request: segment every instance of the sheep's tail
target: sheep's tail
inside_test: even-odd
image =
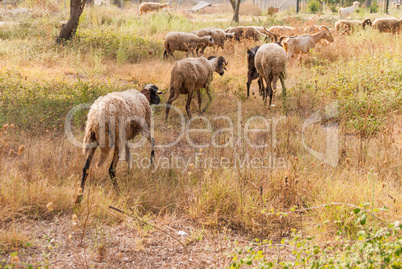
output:
[[[284,76],[282,77],[285,78],[285,61],[282,60],[284,59],[276,58],[272,60],[271,70],[273,77],[273,88],[276,89],[276,83],[280,76]]]
[[[98,166],[101,166],[106,160],[111,148],[110,143],[109,127],[107,123],[106,124],[105,129],[100,127],[98,123],[94,124],[87,124],[83,141],[83,152],[87,159],[92,152],[99,146],[101,150],[100,160],[99,161]],[[102,131],[104,138],[100,138],[100,134]],[[102,139],[103,141],[99,141]]]

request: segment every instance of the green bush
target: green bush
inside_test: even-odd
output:
[[[321,244],[315,241],[313,237],[293,234],[291,241],[283,239],[279,244],[275,244],[271,241],[265,240],[264,241],[256,240],[245,248],[235,247],[232,256],[232,262],[229,268],[243,268],[247,267],[256,268],[374,268],[401,268],[402,264],[402,223],[397,221],[389,225],[376,217],[370,218],[377,210],[388,210],[383,208],[370,211],[366,210],[368,204],[355,208],[349,213],[354,219],[354,224],[359,229],[354,237],[347,239],[336,238],[331,242],[325,242]],[[291,250],[294,260],[290,261],[286,258],[290,256],[289,255],[267,259],[263,249],[275,249],[279,252],[284,249]],[[269,255],[272,256],[272,250]]]
[[[308,10],[312,13],[317,13],[320,9],[320,2],[317,0],[310,0],[308,4]]]

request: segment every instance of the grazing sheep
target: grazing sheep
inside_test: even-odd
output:
[[[248,80],[246,86],[247,84],[247,99],[249,96],[250,90],[250,86],[252,81],[258,78],[258,81],[260,96],[262,93],[261,77],[260,79],[256,68],[255,67],[255,55],[257,52],[259,48],[259,46],[257,46],[249,50],[247,50],[247,54],[248,70],[247,74]]]
[[[286,53],[285,49],[276,43],[270,43],[266,44],[263,44],[258,50],[255,56],[255,66],[258,72],[261,77],[261,82],[263,90],[263,98],[266,103],[268,93],[270,97],[269,106],[272,106],[273,89],[276,90],[277,79],[280,79],[283,91],[284,101],[284,110],[285,108],[285,102],[286,90],[284,82],[286,75]],[[264,84],[264,79],[267,85],[264,89]]]
[[[381,32],[390,32],[393,34],[399,33],[402,25],[402,19],[400,20],[399,20],[395,18],[377,18],[379,19],[375,19],[372,26],[373,29],[377,29]]]
[[[209,36],[213,39],[216,46],[219,47],[224,48],[224,43],[226,38],[225,33],[221,29],[209,27],[210,28],[203,28],[196,31],[193,31],[194,34],[200,37]]]
[[[355,8],[359,7],[360,3],[361,2],[355,1],[353,2],[353,6],[347,7],[346,8],[340,7],[338,11],[339,14],[341,19],[344,18],[350,17],[354,11],[355,9]]]
[[[255,56],[259,48],[259,46],[257,46],[247,51],[248,72],[247,73],[248,80],[246,86],[247,84],[247,97],[249,97],[250,86],[252,81],[258,78],[259,92],[261,96],[262,94],[262,90],[261,79],[259,75],[255,66]],[[282,39],[287,38],[285,37],[281,37],[279,41],[276,35],[270,32],[264,27],[265,31],[270,33],[274,38],[274,43],[278,44],[278,45],[282,46],[281,43]]]
[[[206,46],[214,46],[215,43],[211,36],[200,37],[192,33],[174,32],[169,32],[165,37],[164,45],[165,49],[164,54],[163,53],[165,60],[169,56],[173,56],[173,52],[177,50],[178,51],[186,51],[186,56],[187,58],[190,51],[194,57],[195,56],[194,51],[196,48],[198,57],[198,50],[201,49],[202,54]]]
[[[91,162],[97,147],[101,147],[101,154],[98,166],[102,165],[105,161],[112,147],[114,147],[114,152],[112,162],[109,168],[109,174],[114,185],[117,186],[115,178],[116,170],[120,150],[124,145],[129,169],[131,169],[131,159],[129,146],[127,141],[133,139],[137,134],[141,133],[152,144],[151,159],[151,163],[154,156],[154,140],[151,136],[150,130],[151,110],[150,104],[159,104],[160,100],[157,94],[161,93],[155,85],[149,84],[140,92],[132,89],[122,92],[113,92],[97,99],[92,105],[88,113],[88,117],[85,130],[83,151],[86,158],[86,162],[83,171],[81,186],[82,191],[83,191]],[[76,204],[82,200],[82,193],[77,197]]]
[[[212,100],[209,90],[210,84],[213,78],[213,73],[216,72],[222,76],[227,64],[226,60],[221,56],[217,58],[213,55],[207,59],[205,57],[193,58],[189,58],[178,61],[174,66],[171,73],[170,88],[170,96],[166,104],[166,114],[165,121],[167,121],[171,103],[178,98],[180,94],[187,94],[188,96],[186,106],[186,110],[189,118],[191,118],[190,105],[193,93],[197,92],[198,97],[199,111],[200,113],[205,112]],[[205,89],[210,100],[201,112],[201,95],[200,91],[203,87]]]
[[[169,2],[161,4],[160,3],[150,2],[145,2],[141,4],[139,8],[140,14],[140,15],[145,14],[152,11],[159,11],[159,10],[164,8],[171,7],[170,2],[169,0]]]
[[[317,43],[322,39],[327,39],[330,43],[334,41],[332,34],[327,26],[323,25],[318,29],[321,31],[315,34],[304,34],[299,36],[289,37],[284,40],[283,45],[286,50],[288,54],[287,58],[288,60],[295,54],[307,54],[310,50],[314,48]]]
[[[371,26],[372,24],[371,20],[368,18],[365,19],[361,21],[357,20],[340,20],[335,23],[335,29],[340,32],[346,32],[350,34],[360,28],[365,29],[366,24]]]
[[[237,40],[240,41],[240,39],[249,39],[253,40],[258,41],[261,35],[266,36],[269,34],[273,34],[269,32],[268,33],[266,28],[265,27],[257,26],[237,26],[235,27],[230,27],[225,30],[226,33],[231,33],[235,35]]]

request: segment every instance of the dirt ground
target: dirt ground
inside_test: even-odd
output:
[[[25,231],[33,236],[30,241],[30,247],[17,249],[19,262],[17,268],[24,268],[28,264],[33,265],[33,268],[82,268],[228,268],[232,259],[230,254],[236,245],[246,245],[249,241],[243,236],[230,230],[216,231],[205,229],[189,220],[182,217],[171,217],[158,220],[151,225],[158,227],[158,229],[128,217],[122,223],[115,225],[92,224],[86,227],[85,222],[76,226],[72,223],[71,218],[67,216],[59,217],[55,216],[53,220],[33,221],[27,221],[22,224],[16,224],[16,230]],[[1,254],[0,259],[0,266],[2,261],[11,262],[11,258]],[[273,257],[276,253],[265,252]]]

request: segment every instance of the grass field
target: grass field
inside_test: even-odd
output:
[[[187,31],[212,26],[226,29],[230,24],[231,13],[212,16],[177,12],[150,14],[139,18],[135,5],[121,9],[109,7],[85,7],[76,37],[63,46],[55,45],[61,22],[68,19],[68,12],[55,4],[43,2],[43,8],[13,14],[5,9],[0,15],[0,20],[10,22],[0,27],[0,268],[15,265],[21,268],[95,267],[100,268],[248,268],[297,268],[302,267],[323,268],[400,268],[402,264],[401,214],[402,206],[402,92],[402,37],[368,30],[343,37],[334,32],[335,43],[322,42],[300,64],[296,58],[287,64],[287,113],[283,112],[283,101],[280,87],[274,97],[275,107],[267,108],[258,93],[257,83],[253,82],[251,98],[246,97],[247,64],[246,50],[264,42],[227,42],[225,50],[207,49],[206,55],[224,56],[228,62],[227,71],[222,77],[215,74],[212,84],[212,104],[202,119],[189,122],[186,130],[211,126],[205,133],[188,133],[174,146],[156,149],[156,165],[147,169],[150,145],[133,150],[135,162],[131,172],[124,161],[119,162],[117,173],[119,190],[114,189],[107,172],[108,164],[97,168],[93,162],[81,206],[75,207],[84,160],[82,149],[71,144],[65,137],[65,122],[68,112],[79,104],[90,103],[107,93],[152,83],[168,94],[170,75],[175,60],[163,61],[163,36],[170,31]],[[330,13],[320,16],[279,13],[274,16],[240,17],[246,25],[288,25],[303,28],[314,23],[332,27],[338,18]],[[179,137],[182,126],[178,112],[171,111],[168,124],[164,123],[164,108],[158,107],[154,110],[156,144],[165,145]],[[74,136],[81,141],[85,125],[86,109],[74,115],[72,122]],[[363,9],[354,16],[359,19],[380,17],[386,15],[365,13]],[[185,115],[185,97],[181,96],[174,104]],[[109,205],[127,211],[132,217],[111,210]],[[247,128],[265,128],[269,131],[247,132]],[[321,119],[311,123],[312,115],[322,115]],[[184,54],[175,51],[176,60],[184,58]],[[194,101],[192,107],[193,116],[198,115]],[[268,144],[266,148],[254,148],[256,144]],[[187,236],[177,235],[178,230],[187,232]],[[167,102],[167,94],[162,96],[162,103]],[[203,90],[203,104],[208,99]],[[191,144],[207,145],[201,149]],[[21,6],[31,7],[28,1]]]

